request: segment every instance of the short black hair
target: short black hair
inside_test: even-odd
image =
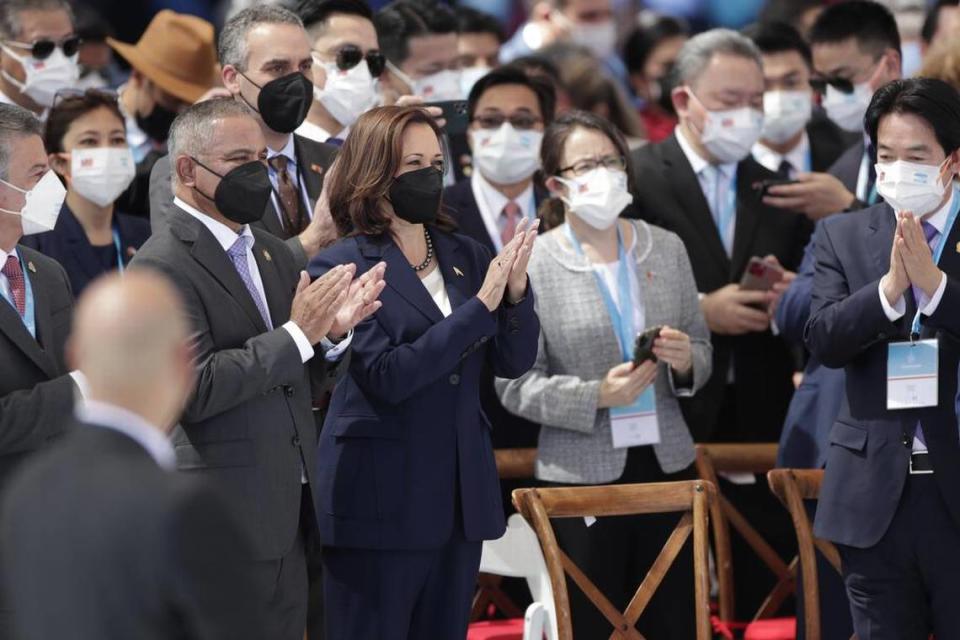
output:
[[[682,19],[665,15],[657,15],[648,24],[639,26],[631,32],[624,46],[624,57],[627,68],[630,73],[641,73],[648,59],[659,44],[672,38],[690,35],[689,25]]]
[[[473,34],[489,34],[494,36],[501,44],[505,39],[505,35],[502,27],[499,21],[493,16],[485,12],[466,6],[458,6],[454,9],[457,21],[457,29],[460,34],[472,33]]]
[[[374,17],[373,11],[365,0],[301,0],[296,7],[296,12],[304,23],[304,27],[308,29],[320,23],[326,22],[332,15],[339,14],[352,15],[367,19],[372,22]]]
[[[938,142],[948,155],[960,148],[960,93],[949,84],[938,79],[915,77],[891,82],[879,89],[875,94],[866,112],[864,125],[873,145],[877,148],[877,137],[880,120],[890,114],[913,114],[925,120],[933,129]]]
[[[938,0],[928,10],[921,29],[921,37],[924,43],[930,45],[938,28],[940,16],[942,9],[949,7],[956,7],[960,5],[960,1],[956,0]]]
[[[513,60],[510,65],[521,69],[529,76],[547,77],[556,86],[562,85],[562,78],[559,70],[552,60],[541,54],[531,54],[519,57]]]
[[[547,126],[553,121],[556,103],[556,94],[552,82],[541,76],[529,75],[525,69],[514,64],[509,64],[495,69],[479,79],[473,86],[468,97],[468,119],[472,121],[477,104],[485,92],[492,87],[503,85],[519,85],[527,87],[536,95],[545,126]]]
[[[763,54],[774,54],[788,52],[798,52],[806,63],[808,67],[812,68],[812,54],[809,46],[798,31],[788,23],[782,22],[765,22],[752,25],[744,29],[743,33],[754,42]]]
[[[405,61],[409,55],[409,40],[413,37],[437,34],[457,33],[457,18],[451,8],[434,0],[395,0],[378,11],[373,18],[381,50],[389,61],[398,65]]]
[[[810,30],[809,39],[811,46],[823,43],[836,43],[851,38],[855,39],[860,49],[878,56],[886,49],[892,49],[901,54],[901,41],[895,18],[888,8],[877,2],[866,0],[852,0],[831,5],[822,11]]]

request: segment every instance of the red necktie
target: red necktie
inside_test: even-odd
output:
[[[304,227],[300,206],[300,197],[297,191],[297,187],[291,179],[288,170],[288,158],[283,155],[276,155],[268,160],[268,164],[273,168],[276,174],[281,207],[287,233],[292,236],[301,233]]]
[[[21,317],[25,314],[25,286],[24,275],[19,260],[16,256],[11,254],[7,256],[7,260],[0,272],[7,277],[14,305]]]
[[[513,238],[521,215],[521,211],[519,206],[515,201],[510,201],[504,206],[501,215],[507,220],[501,232],[501,241],[504,246],[510,242]]]

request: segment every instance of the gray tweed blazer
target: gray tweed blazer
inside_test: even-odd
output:
[[[497,379],[495,385],[507,410],[542,425],[539,437],[536,476],[542,480],[581,484],[604,484],[619,479],[625,466],[627,450],[613,448],[608,410],[598,408],[601,382],[609,370],[623,361],[620,348],[589,262],[568,247],[561,227],[538,238],[528,270],[532,288],[537,292],[536,309],[542,325],[537,361],[527,374],[516,380]],[[670,368],[661,362],[655,388],[661,443],[653,447],[663,472],[672,473],[688,467],[694,460],[694,444],[676,397],[692,395],[704,385],[711,373],[712,349],[706,325],[700,310],[696,285],[685,247],[675,234],[641,221],[630,221],[636,231],[637,272],[644,304],[646,326],[668,325],[688,333],[692,344],[693,378],[691,389],[676,388]]]

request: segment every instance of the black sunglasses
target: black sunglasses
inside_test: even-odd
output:
[[[44,60],[52,54],[59,45],[65,56],[71,57],[77,54],[82,43],[82,39],[78,36],[70,36],[58,42],[48,39],[41,39],[29,44],[12,41],[8,41],[8,44],[21,48],[30,50],[30,53],[33,58],[39,60]]]
[[[364,54],[357,46],[347,45],[337,51],[336,64],[339,70],[346,71],[355,67],[363,60],[366,59],[371,76],[377,78],[381,75],[385,68],[386,64],[386,57],[379,51],[371,50]]]
[[[816,93],[825,94],[828,85],[833,87],[838,91],[845,94],[852,94],[854,91],[854,85],[852,81],[848,79],[839,77],[824,77],[809,80],[810,85]]]

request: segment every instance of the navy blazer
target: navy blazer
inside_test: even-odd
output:
[[[349,372],[335,389],[318,448],[315,499],[322,540],[326,545],[373,549],[434,549],[446,543],[451,537],[455,518],[461,519],[466,540],[496,539],[506,529],[488,421],[480,406],[481,371],[488,362],[498,377],[515,378],[525,374],[536,360],[539,326],[531,290],[520,304],[491,313],[477,297],[491,258],[484,248],[469,238],[431,228],[434,246],[453,311],[445,318],[391,237],[348,236],[314,258],[308,268],[314,278],[339,264],[355,263],[359,275],[384,260],[387,265],[381,309],[354,329]]]
[[[93,280],[107,271],[90,243],[82,226],[68,205],[64,202],[55,227],[52,231],[24,237],[22,243],[35,249],[59,262],[65,269],[69,277],[74,295],[79,296],[83,289]],[[145,219],[115,212],[114,217],[114,228],[118,231],[124,267],[128,264],[136,251],[144,244],[151,234],[149,222]]]
[[[810,355],[804,369],[802,382],[792,397],[782,431],[778,449],[777,466],[788,468],[821,468],[825,463],[830,431],[840,410],[844,395],[845,375],[843,369],[826,368],[816,357]],[[802,345],[804,328],[809,317],[815,267],[814,244],[812,240],[807,246],[796,278],[783,295],[778,305],[775,318],[781,336],[791,344]]]
[[[443,202],[458,225],[458,232],[471,238],[487,248],[492,254],[496,253],[495,246],[490,236],[473,192],[471,178],[466,178],[449,187],[445,188],[443,194]],[[539,208],[542,202],[549,197],[549,193],[538,183],[534,182],[534,201],[535,207]]]
[[[887,407],[886,386],[888,343],[909,340],[910,326],[917,308],[911,290],[906,290],[906,315],[892,323],[883,312],[878,290],[880,281],[889,268],[890,252],[896,224],[893,210],[884,202],[857,213],[829,218],[818,227],[815,239],[815,270],[810,313],[804,339],[812,354],[827,366],[846,368],[846,399],[830,434],[825,476],[816,515],[815,535],[860,549],[875,545],[887,530],[898,505],[907,475],[912,442],[918,421],[922,425],[940,493],[955,522],[960,527],[960,467],[960,440],[954,403],[957,392],[957,369],[960,358],[960,252],[956,251],[960,238],[960,224],[949,232],[939,266],[948,278],[945,292],[934,314],[921,317],[921,339],[936,338],[939,343],[939,405],[929,408],[889,411]]]

